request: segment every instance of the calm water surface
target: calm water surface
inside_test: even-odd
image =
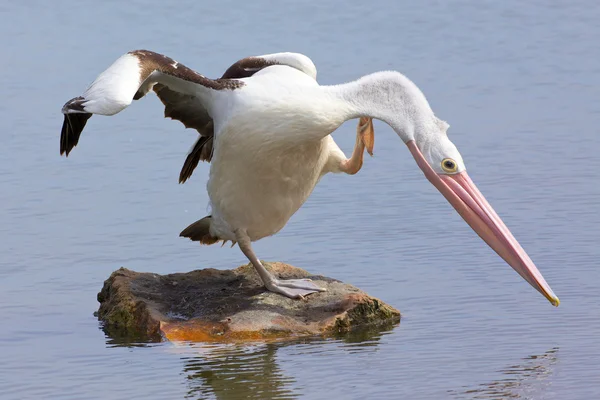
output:
[[[0,198],[0,399],[256,398],[587,399],[600,397],[600,286],[599,249],[600,87],[600,4],[596,1],[493,1],[349,2],[195,2],[83,1],[54,3],[33,0],[0,4],[1,97]],[[438,116],[452,124],[449,133],[465,158],[470,174],[540,268],[563,303],[556,310],[483,244],[425,179],[396,135],[384,123],[376,123],[375,155],[357,176],[328,176],[280,234],[255,244],[261,258],[283,261],[352,283],[402,310],[402,324],[391,330],[338,339],[248,346],[210,346],[168,343],[137,345],[105,336],[95,318],[96,294],[111,271],[121,266],[137,270],[170,273],[207,267],[232,268],[247,261],[237,249],[196,246],[177,236],[181,229],[206,214],[208,165],[201,165],[187,185],[177,185],[179,169],[197,133],[162,117],[161,102],[150,96],[114,118],[92,118],[78,146],[68,159],[59,157],[60,108],[118,56],[137,47],[166,53],[209,76],[216,76],[241,56],[293,50],[309,55],[318,67],[321,84],[348,81],[375,70],[394,69],[404,72],[424,90]],[[343,125],[333,136],[349,155],[354,141],[354,122]]]

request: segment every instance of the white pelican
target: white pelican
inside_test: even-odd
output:
[[[64,120],[61,136],[61,153],[68,154],[77,143],[84,126],[92,114],[114,115],[153,89],[165,106],[165,115],[197,129],[201,136],[192,149],[180,174],[180,183],[188,179],[199,160],[212,161],[207,187],[212,214],[188,226],[180,235],[205,244],[229,241],[236,243],[254,266],[268,290],[295,299],[322,290],[309,280],[284,280],[276,278],[266,270],[252,249],[252,242],[277,233],[306,200],[322,176],[330,172],[356,173],[362,165],[363,149],[372,150],[373,140],[372,117],[388,123],[406,145],[426,177],[443,195],[478,235],[527,281],[557,307],[560,301],[531,260],[468,176],[462,157],[447,135],[448,124],[435,116],[424,95],[414,83],[398,72],[376,72],[349,83],[323,87],[316,82],[316,69],[309,57],[294,53],[280,53],[243,59],[231,66],[221,79],[210,79],[163,55],[145,50],[136,50],[121,56],[93,82],[83,94],[67,102],[63,108]],[[361,117],[357,132],[357,141],[352,157],[348,160],[330,136],[344,121]]]

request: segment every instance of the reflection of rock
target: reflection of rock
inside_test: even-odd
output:
[[[539,398],[545,387],[550,382],[544,382],[553,372],[552,367],[557,361],[557,354],[558,349],[554,348],[541,355],[535,355],[524,358],[520,364],[508,367],[500,371],[502,378],[491,382],[479,385],[478,387],[460,392],[453,391],[452,394],[462,399],[470,398],[473,399],[522,399]]]
[[[265,291],[251,264],[232,270],[222,270],[208,269],[162,276],[150,273],[139,273],[122,268],[112,273],[98,296],[100,306],[98,317],[104,322],[106,331],[110,334],[160,338],[161,334],[172,340],[213,341],[247,340],[321,334],[330,335],[351,330],[359,326],[398,323],[400,315],[398,311],[352,286],[333,279],[320,276],[313,276],[304,270],[281,263],[265,263],[267,268],[280,278],[311,278],[318,285],[326,288],[328,292],[312,294],[305,300],[293,300]]]
[[[242,346],[227,347],[212,349],[209,354],[200,357],[186,358],[184,368],[184,373],[187,377],[188,385],[188,398],[247,399],[296,398],[298,395],[292,387],[294,379],[284,374],[276,362],[276,354],[278,347],[276,343],[266,343],[249,349]]]
[[[327,339],[300,339],[275,342],[269,342],[251,346],[244,344],[207,344],[191,346],[185,346],[185,355],[182,359],[184,363],[184,375],[187,381],[188,391],[186,398],[211,399],[290,399],[302,397],[302,390],[293,377],[286,375],[278,363],[277,351],[282,348],[310,344],[310,352],[322,345],[330,345],[331,341]],[[371,327],[367,329],[360,329],[338,336],[344,342],[354,344],[350,346],[334,346],[338,351],[354,351],[374,349],[382,335],[387,329]]]

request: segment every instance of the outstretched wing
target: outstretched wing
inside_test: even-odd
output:
[[[60,153],[68,156],[73,147],[77,145],[80,136],[89,118],[94,114],[107,115],[113,115],[121,111],[131,104],[132,100],[140,99],[152,88],[157,85],[188,96],[198,93],[199,87],[208,90],[234,90],[245,86],[242,81],[230,79],[210,79],[166,56],[148,50],[136,50],[122,56],[96,78],[83,95],[71,99],[61,108],[64,116],[60,142]],[[206,108],[198,97],[194,97],[195,101],[196,113],[207,115]]]
[[[259,71],[273,65],[285,65],[295,68],[316,79],[317,71],[312,61],[306,56],[296,53],[278,53],[241,59],[229,67],[220,79],[210,79],[164,55],[146,50],[134,50],[120,57],[108,69],[101,73],[82,95],[69,100],[61,109],[64,116],[60,142],[60,154],[68,155],[78,143],[81,134],[88,120],[93,114],[114,115],[129,106],[133,100],[139,100],[151,90],[155,92],[165,107],[164,116],[182,122],[185,127],[197,129],[200,136],[188,154],[180,174],[179,180],[181,184],[189,178],[200,161],[212,161],[214,129],[212,120],[203,101],[198,95],[198,88],[210,90],[234,90],[243,87],[245,83],[239,79],[250,77]]]
[[[206,114],[197,113],[199,102],[192,96],[187,96],[156,84],[154,90],[165,106],[165,116],[180,121],[188,128],[194,128],[199,132],[200,136],[190,150],[187,156],[179,176],[179,182],[183,183],[190,177],[200,161],[210,162],[212,158],[214,130],[212,119]],[[316,80],[317,72],[315,65],[308,57],[298,53],[276,53],[266,55],[243,58],[229,67],[220,79],[240,79],[250,77],[264,68],[274,65],[286,65],[299,70]]]

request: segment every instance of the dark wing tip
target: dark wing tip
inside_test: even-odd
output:
[[[187,156],[179,176],[179,183],[182,184],[186,182],[192,175],[194,170],[198,164],[200,160],[200,152],[196,150],[197,146],[195,146],[194,150]]]
[[[70,152],[78,143],[81,134],[88,120],[93,115],[90,113],[66,113],[64,116],[63,126],[62,126],[60,142],[60,154],[68,156]]]
[[[206,146],[210,146],[210,153],[212,153],[212,136],[200,136],[191,152],[187,156],[179,176],[179,183],[181,184],[185,182],[190,178],[200,161],[210,161],[210,157],[205,156],[207,152],[205,149]]]

